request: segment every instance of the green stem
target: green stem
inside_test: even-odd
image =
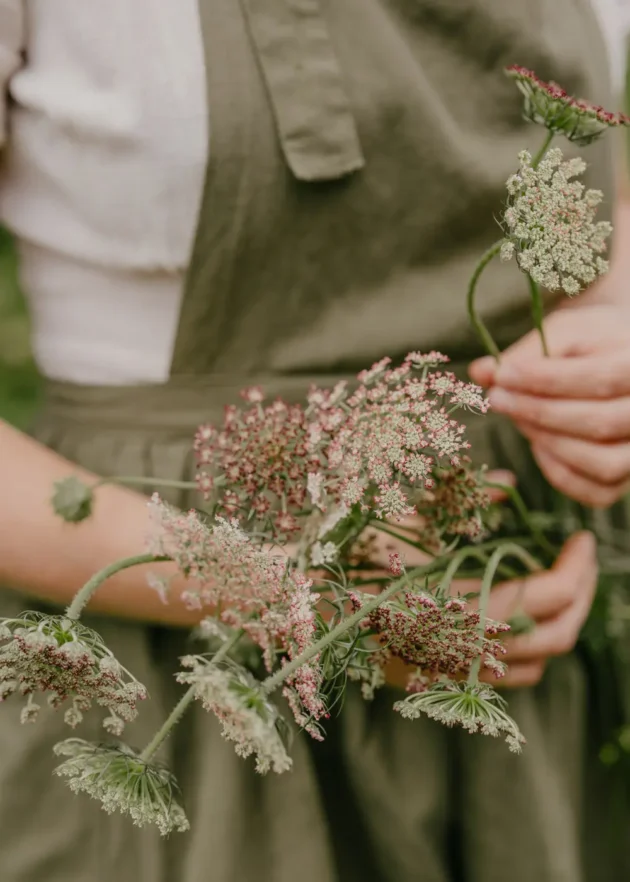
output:
[[[483,578],[479,596],[479,604],[480,620],[478,629],[480,651],[483,645],[487,615],[487,610],[490,593],[497,570],[504,556],[513,556],[518,558],[532,571],[539,571],[539,565],[527,551],[512,543],[508,543],[494,551],[489,561]],[[477,683],[482,660],[481,651],[473,662],[469,673],[468,682],[471,686]]]
[[[478,313],[475,304],[475,296],[477,283],[484,269],[499,252],[504,241],[503,239],[498,241],[487,250],[481,258],[474,271],[469,283],[467,295],[467,307],[469,319],[473,327],[488,353],[493,356],[498,362],[500,358],[500,351],[491,335]]]
[[[394,582],[386,589],[365,604],[361,608],[343,620],[323,637],[272,675],[268,676],[261,685],[262,690],[266,695],[272,692],[309,660],[320,653],[325,647],[366,618],[367,615],[389,599],[414,579],[432,572],[442,563],[443,559],[438,562],[433,562],[422,567],[416,568]]]
[[[168,561],[173,559],[166,555],[157,555],[149,553],[125,558],[111,564],[97,572],[77,593],[67,610],[66,616],[73,621],[77,621],[91,597],[104,581],[121,571],[142,564]]]
[[[522,497],[517,488],[507,485],[499,483],[485,481],[484,486],[495,489],[498,489],[504,492],[516,509],[522,520],[541,549],[550,555],[553,561],[557,555],[557,550],[540,529],[536,526],[532,520],[528,509]]]
[[[151,759],[183,715],[195,696],[195,686],[191,686],[183,695],[160,728],[156,732],[151,740],[139,755],[141,760],[147,762]],[[224,659],[244,634],[244,631],[240,630],[227,641],[223,645],[212,658],[212,663],[218,663]]]
[[[538,331],[541,341],[543,352],[546,357],[550,356],[546,340],[544,329],[544,312],[543,301],[539,285],[527,274],[531,298],[531,309],[533,321],[535,326]]]
[[[464,548],[462,554],[458,557],[453,559],[449,564],[440,583],[438,591],[439,596],[444,597],[449,593],[451,584],[457,572],[467,558],[474,557],[486,564],[487,559],[480,548]]]
[[[532,161],[532,168],[537,168],[537,167],[549,148],[552,141],[555,135],[554,131],[548,131],[546,138],[543,144],[539,150],[535,155]]]
[[[194,490],[198,488],[197,482],[147,477],[122,476],[118,477],[112,477],[102,478],[93,485],[93,489],[108,484],[143,487],[144,486],[170,488],[186,490]]]

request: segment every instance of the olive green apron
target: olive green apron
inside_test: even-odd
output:
[[[518,149],[538,146],[544,133],[521,122],[515,88],[501,76],[501,66],[518,61],[603,104],[608,99],[605,57],[590,11],[574,0],[264,0],[201,0],[212,136],[208,169],[169,382],[159,387],[95,388],[51,383],[36,434],[45,443],[98,474],[151,474],[180,479],[192,474],[191,435],[199,422],[218,419],[245,383],[263,382],[272,393],[298,399],[311,381],[332,382],[387,354],[396,359],[412,349],[442,349],[461,362],[480,354],[465,317],[464,288],[477,256],[498,236],[495,222]],[[426,720],[410,723],[392,712],[389,689],[367,704],[351,692],[324,745],[296,736],[293,773],[262,778],[221,739],[216,721],[195,706],[166,744],[166,756],[182,783],[193,830],[165,841],[117,816],[107,817],[92,800],[73,796],[61,781],[50,777],[53,743],[68,734],[59,715],[50,714],[36,726],[21,728],[12,703],[0,715],[0,857],[2,882],[416,882],[617,882],[624,877],[621,849],[595,850],[609,824],[609,800],[600,798],[593,819],[584,813],[599,779],[584,766],[588,684],[577,656],[553,662],[539,687],[510,693],[510,707],[530,742],[521,758],[512,756],[501,742],[448,731]],[[146,741],[179,693],[172,676],[187,639],[175,631],[94,618],[107,643],[150,689],[151,700],[128,734],[136,745]],[[544,506],[547,493],[524,444],[503,420],[491,418],[470,425],[477,458],[515,470],[530,501]],[[496,265],[482,283],[484,312],[498,340],[506,346],[529,327],[526,287],[513,266]],[[612,193],[610,159],[604,144],[590,148],[591,183]],[[83,737],[100,738],[97,714],[82,730]],[[3,596],[4,613],[23,607],[22,597]],[[173,494],[171,500],[185,506],[192,501]]]

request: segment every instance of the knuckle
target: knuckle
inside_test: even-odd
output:
[[[596,441],[606,442],[614,439],[615,431],[614,418],[610,415],[606,415],[606,416],[593,422],[591,429],[591,432]]]
[[[598,474],[601,481],[605,484],[612,485],[621,483],[625,478],[627,474],[627,465],[620,457],[618,452],[610,451],[608,456],[604,457],[599,465]]]
[[[619,366],[610,364],[601,374],[598,386],[599,397],[606,399],[616,397],[621,393],[623,384],[623,379],[625,379],[625,372],[620,371]]]

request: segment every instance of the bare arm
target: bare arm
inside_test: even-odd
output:
[[[54,481],[72,474],[80,474],[92,481],[96,477],[80,470],[75,466],[0,420],[0,584],[23,591],[30,596],[62,606],[69,604],[75,593],[96,571],[120,558],[144,552],[149,528],[149,517],[145,498],[136,492],[116,486],[103,486],[97,490],[93,517],[79,524],[66,524],[53,513],[50,501]],[[90,610],[108,615],[178,626],[189,626],[199,620],[199,613],[189,612],[176,597],[183,587],[183,579],[174,579],[172,600],[167,606],[145,582],[148,570],[167,575],[174,571],[171,563],[157,563],[125,570],[103,584],[90,603]]]

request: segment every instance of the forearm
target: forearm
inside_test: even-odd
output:
[[[0,421],[0,583],[55,605],[67,606],[76,592],[96,571],[120,558],[140,554],[145,550],[150,526],[146,498],[131,490],[111,485],[98,488],[92,517],[80,524],[67,524],[54,514],[50,502],[54,481],[72,474],[79,474],[92,483],[96,477],[80,470],[76,466]],[[183,589],[183,579],[177,577],[173,583],[173,599],[165,605],[156,592],[146,585],[148,571],[163,575],[174,573],[174,564],[157,563],[128,569],[111,578],[100,587],[89,604],[91,610],[109,615],[151,622],[182,626],[195,624],[200,615],[187,611],[176,595]]]

